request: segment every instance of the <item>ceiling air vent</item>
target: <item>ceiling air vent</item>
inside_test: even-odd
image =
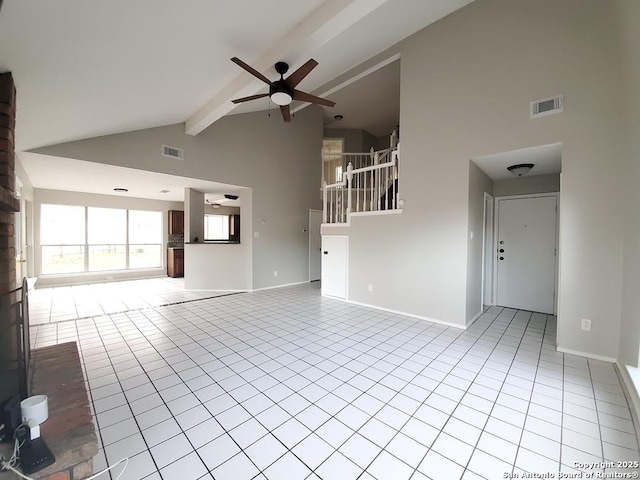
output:
[[[183,160],[184,159],[183,154],[183,149],[163,145],[162,148],[162,155],[165,157],[179,160]]]
[[[564,95],[560,94],[555,96],[537,100],[530,102],[530,118],[536,118],[562,112],[563,110],[563,96]]]

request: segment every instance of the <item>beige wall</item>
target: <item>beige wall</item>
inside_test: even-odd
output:
[[[209,180],[252,188],[253,203],[250,228],[243,227],[246,216],[243,211],[242,241],[252,257],[254,289],[299,282],[308,280],[308,214],[309,208],[320,208],[320,196],[317,191],[321,171],[322,111],[317,107],[309,107],[297,113],[292,123],[284,123],[280,117],[267,115],[262,112],[224,117],[196,137],[186,135],[181,124],[101,137],[39,149],[38,153],[53,155]],[[162,144],[184,148],[184,162],[163,158],[160,154]],[[276,269],[279,276],[272,275]]]
[[[624,187],[625,195],[624,210],[625,228],[624,281],[619,362],[627,365],[638,366],[640,339],[640,288],[640,123],[640,3],[635,0],[622,0],[617,2],[618,11],[621,27],[620,38],[622,47],[625,76],[627,80],[625,102],[627,109],[625,113],[625,124],[629,139],[627,146]]]
[[[468,271],[478,271],[480,257],[469,250],[469,159],[490,153],[562,142],[563,162],[560,232],[560,290],[558,341],[562,349],[615,359],[618,351],[622,288],[623,224],[620,189],[623,150],[621,76],[616,18],[609,2],[592,0],[538,0],[479,0],[401,42],[401,196],[405,201],[404,214],[382,220],[360,219],[352,224],[350,243],[351,273],[349,290],[353,300],[391,308],[400,305],[405,312],[464,325],[471,319],[478,283],[469,280]],[[566,110],[561,114],[529,120],[529,101],[563,92]],[[394,239],[378,252],[389,267],[385,272],[369,257],[358,258],[356,251],[370,250],[371,238]],[[374,296],[364,292],[362,282],[380,284]],[[581,317],[593,320],[591,333],[580,330]]]
[[[560,191],[560,174],[552,174],[548,175],[544,175],[517,177],[510,179],[495,181],[493,183],[494,196],[498,197],[500,196],[523,195],[542,193],[552,193]]]
[[[376,148],[378,139],[364,130],[358,129],[324,129],[324,138],[340,138],[344,139],[344,153],[368,153],[371,147]]]
[[[466,316],[467,324],[482,313],[483,301],[482,283],[484,266],[483,261],[483,250],[485,193],[494,194],[494,183],[473,161],[469,161],[468,221],[467,242],[468,255],[467,268],[467,297]]]

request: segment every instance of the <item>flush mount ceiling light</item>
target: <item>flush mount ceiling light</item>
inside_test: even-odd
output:
[[[339,121],[343,120],[344,116],[340,114],[338,114],[333,117],[335,121]]]
[[[124,188],[114,188],[113,190],[117,192],[128,192],[128,189]]]
[[[514,175],[518,176],[522,176],[527,174],[534,166],[534,164],[528,163],[524,164],[518,164],[507,167],[507,170]]]

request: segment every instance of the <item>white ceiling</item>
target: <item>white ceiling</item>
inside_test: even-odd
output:
[[[476,157],[471,160],[493,180],[503,180],[517,178],[507,170],[507,167],[518,164],[530,163],[535,165],[526,176],[532,176],[552,174],[556,174],[561,172],[561,166],[562,148],[560,143],[533,147]]]
[[[205,199],[215,203],[223,203],[230,206],[239,206],[239,201],[230,202],[224,199],[224,194],[240,195],[243,187],[198,179],[177,176],[85,161],[25,152],[19,152],[20,161],[29,173],[30,179],[34,185],[54,185],[56,190],[91,193],[97,194],[182,202],[184,198],[184,188],[188,187],[205,193]],[[128,192],[115,192],[113,188],[127,188]]]
[[[270,78],[278,78],[272,64],[279,60],[287,61],[293,71],[311,57],[320,63],[298,86],[300,90],[320,94],[325,85],[413,33],[467,4],[473,0],[266,0],[192,0],[185,2],[170,0],[120,0],[98,1],[76,0],[5,0],[0,13],[0,72],[11,71],[18,91],[16,145],[19,151],[91,137],[184,122],[187,133],[195,135],[224,115],[241,111],[267,109],[268,102],[255,101],[234,110],[231,99],[265,91],[265,85],[231,62],[230,57],[237,56]],[[326,118],[328,122],[336,112],[345,116],[340,128],[364,128],[375,134],[385,134],[397,113],[398,67],[397,63],[330,95],[338,104]],[[376,109],[366,109],[370,118],[365,120],[363,105],[373,105],[365,99],[377,94]],[[59,188],[51,183],[43,184],[31,179],[37,188]]]

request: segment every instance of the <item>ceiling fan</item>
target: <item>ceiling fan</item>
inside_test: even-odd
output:
[[[290,105],[295,100],[332,107],[336,104],[334,102],[294,89],[319,63],[311,58],[303,65],[285,79],[284,75],[288,72],[289,66],[286,62],[276,62],[275,69],[280,76],[280,80],[271,81],[259,72],[236,57],[232,57],[231,61],[264,82],[269,85],[269,93],[259,94],[231,100],[235,104],[245,102],[269,96],[274,103],[280,106],[281,113],[285,122],[291,122]]]

